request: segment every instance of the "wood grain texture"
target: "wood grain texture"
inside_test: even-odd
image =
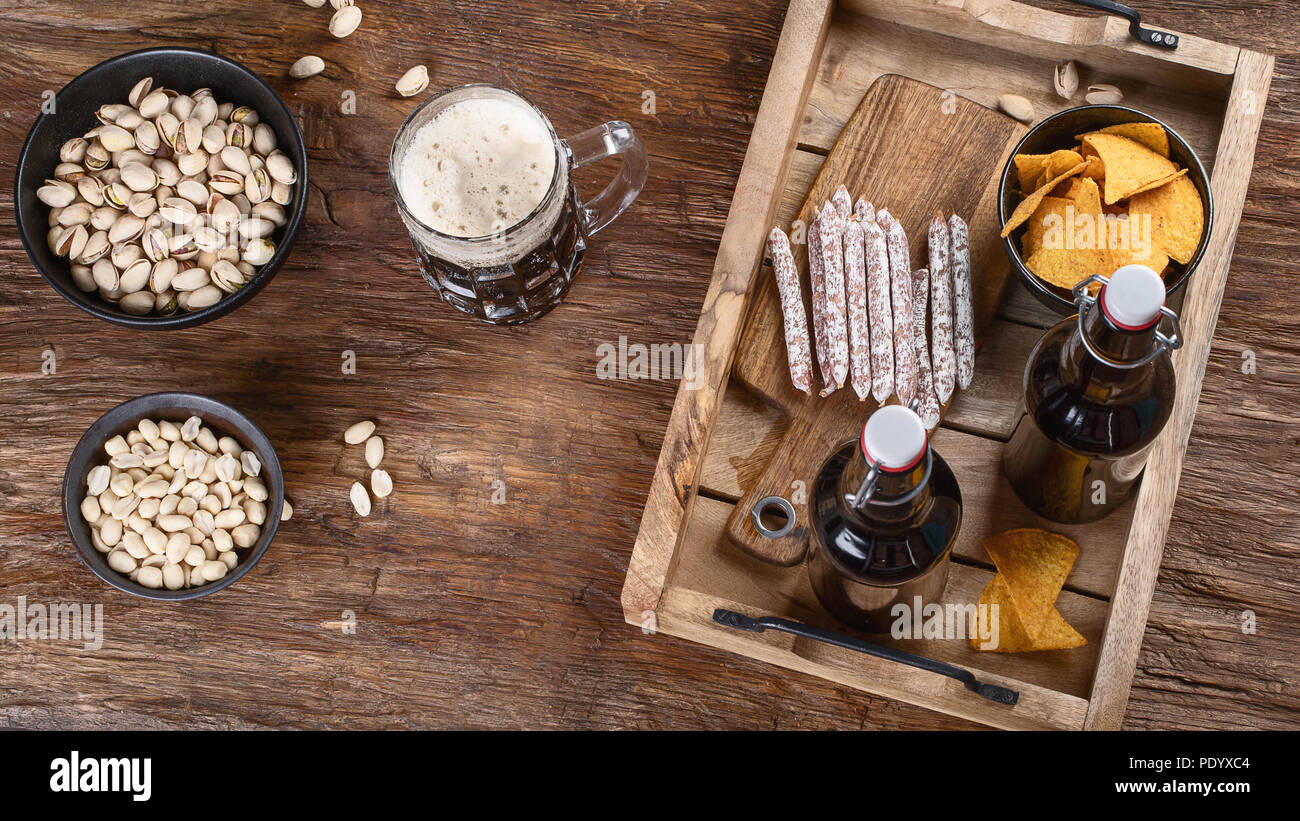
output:
[[[0,1],[8,36],[0,57],[0,278],[0,600],[103,602],[107,639],[95,653],[62,643],[0,642],[0,726],[78,728],[458,727],[971,729],[977,724],[693,642],[644,634],[623,624],[619,594],[676,391],[674,382],[598,380],[596,347],[624,335],[642,344],[690,341],[786,11],[785,1],[535,2],[366,3],[361,30],[340,42],[324,33],[328,13],[291,0],[112,4]],[[1126,714],[1125,728],[1300,728],[1297,585],[1289,569],[1300,555],[1295,529],[1300,377],[1300,264],[1294,256],[1295,145],[1300,139],[1300,7],[1249,0],[1130,0],[1153,24],[1279,55],[1233,259]],[[31,267],[13,229],[12,166],[45,89],[56,90],[87,66],[127,50],[165,44],[204,46],[240,60],[269,80],[303,121],[314,178],[305,229],[290,261],[264,293],[233,315],[206,327],[147,337],[94,322],[58,298]],[[534,326],[512,332],[471,324],[436,302],[420,278],[386,185],[387,141],[414,102],[389,95],[400,72],[423,61],[438,87],[483,80],[518,89],[546,109],[563,134],[618,116],[632,123],[651,151],[651,183],[630,213],[598,237],[567,303]],[[253,573],[210,600],[173,606],[142,603],[104,587],[76,561],[58,515],[57,486],[73,441],[108,406],[137,394],[172,388],[204,390],[249,412],[276,442],[297,511]],[[375,416],[389,441],[387,464],[399,490],[366,521],[351,514],[345,491],[365,463],[338,441],[346,424]],[[307,52],[327,59],[326,74],[301,84],[285,77],[288,64]],[[331,627],[346,608],[358,616],[355,636]],[[358,352],[359,374],[339,374],[341,350]],[[358,114],[338,114],[343,89],[358,92]],[[491,481],[504,478],[508,504],[491,505]],[[1259,632],[1242,635],[1240,613],[1254,610]],[[40,373],[44,349],[56,351],[57,374]],[[657,114],[642,113],[643,91],[656,92]],[[1089,14],[1067,3],[1042,2],[1057,12]],[[1243,352],[1253,353],[1258,371],[1242,374]],[[591,193],[600,173],[578,180]]]

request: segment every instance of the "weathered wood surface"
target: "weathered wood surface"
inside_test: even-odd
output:
[[[785,2],[368,3],[359,33],[336,42],[324,31],[328,13],[293,2],[133,3],[130,8],[0,1],[8,36],[0,57],[0,278],[0,603],[102,602],[107,640],[93,653],[68,643],[0,642],[0,727],[773,727],[959,728],[975,724],[689,642],[641,633],[623,623],[619,594],[676,389],[675,381],[601,380],[596,371],[601,343],[688,343],[694,328],[785,10]],[[1133,2],[1153,23],[1279,55],[1247,201],[1125,721],[1126,728],[1300,727],[1296,557],[1300,336],[1295,304],[1300,268],[1294,257],[1295,146],[1300,130],[1300,7],[1240,0]],[[314,180],[306,225],[290,263],[247,307],[211,325],[165,335],[132,333],[88,318],[55,295],[29,264],[15,233],[11,185],[17,153],[44,92],[110,55],[158,44],[202,45],[240,60],[270,80],[304,121]],[[562,133],[616,117],[633,123],[651,151],[652,180],[634,210],[599,237],[567,305],[522,331],[480,327],[439,304],[418,276],[385,179],[388,140],[413,102],[390,93],[397,75],[419,61],[428,64],[436,88],[480,79],[520,90],[548,111]],[[250,412],[277,444],[296,512],[258,567],[235,586],[207,600],[171,605],[148,604],[109,589],[80,565],[62,529],[57,490],[69,449],[88,424],[119,400],[176,387],[214,394]],[[342,428],[365,416],[378,419],[398,491],[367,520],[352,514],[345,489],[364,467],[359,452],[341,445]],[[306,52],[327,59],[323,77],[290,82],[286,66]],[[1243,609],[1256,612],[1258,632],[1244,636],[1238,626]],[[333,626],[347,609],[357,614],[354,636]],[[357,114],[338,113],[341,93],[356,91]],[[342,350],[358,355],[356,376],[340,373]],[[41,374],[44,350],[55,350],[57,373]],[[506,483],[506,504],[491,504],[495,479]],[[643,113],[644,92],[654,92],[656,114]],[[578,180],[589,190],[600,181],[599,170]],[[1257,372],[1241,372],[1248,352]]]

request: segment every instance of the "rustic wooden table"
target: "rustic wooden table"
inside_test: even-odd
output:
[[[600,379],[601,345],[689,343],[785,10],[782,0],[645,2],[364,2],[361,30],[342,42],[326,34],[329,12],[293,0],[113,5],[3,0],[6,42],[0,54],[0,178],[7,179],[46,89],[56,90],[87,67],[121,52],[161,44],[201,46],[239,60],[269,80],[300,118],[312,163],[307,219],[290,262],[251,304],[208,326],[163,334],[138,334],[92,319],[58,298],[28,262],[15,231],[12,191],[0,195],[0,496],[0,601],[103,603],[106,639],[96,652],[70,642],[0,641],[0,726],[33,728],[312,727],[969,728],[969,723],[667,637],[646,636],[624,624],[618,594],[677,384],[668,380]],[[1294,204],[1300,195],[1300,6],[1244,0],[1140,1],[1154,23],[1280,55],[1239,239],[1126,721],[1127,728],[1300,728],[1295,572],[1300,361]],[[391,83],[414,63],[428,64],[434,88],[481,80],[518,90],[539,104],[565,134],[617,117],[632,122],[651,152],[651,182],[632,211],[597,239],[567,304],[536,324],[509,331],[473,323],[438,302],[420,277],[388,190],[386,159],[392,133],[416,101],[397,98]],[[296,512],[253,573],[215,597],[171,606],[141,601],[104,586],[76,559],[59,514],[59,485],[71,445],[98,415],[125,398],[172,388],[208,393],[248,411],[276,442]],[[377,419],[397,491],[364,520],[352,513],[346,489],[364,468],[359,449],[342,446],[342,429],[360,418]],[[326,58],[325,74],[302,82],[286,77],[289,63],[310,52]],[[1255,611],[1257,633],[1242,634],[1242,611]],[[607,167],[578,179],[591,192]],[[355,352],[355,376],[341,368],[347,351]],[[355,93],[355,114],[341,112],[346,93]],[[355,633],[339,628],[354,613]]]

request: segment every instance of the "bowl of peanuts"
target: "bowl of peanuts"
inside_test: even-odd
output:
[[[214,593],[234,583],[253,567],[269,547],[286,507],[280,463],[269,438],[249,417],[225,403],[193,393],[159,393],[137,397],[114,407],[92,424],[73,449],[63,481],[63,509],[66,528],[82,561],[105,582],[128,593],[150,599],[172,601],[192,599]]]

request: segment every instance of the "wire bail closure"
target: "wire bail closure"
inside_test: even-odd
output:
[[[1155,344],[1149,353],[1137,360],[1125,362],[1113,359],[1100,352],[1091,341],[1084,327],[1085,316],[1089,308],[1094,308],[1099,298],[1088,294],[1088,285],[1095,283],[1100,284],[1103,288],[1109,283],[1109,278],[1101,274],[1093,274],[1077,284],[1072,289],[1078,309],[1077,321],[1081,342],[1091,355],[1108,366],[1120,369],[1129,369],[1142,366],[1152,361],[1161,353],[1174,351],[1182,347],[1183,342],[1179,317],[1174,311],[1163,305],[1160,309],[1160,318],[1157,323],[1166,319],[1170,320],[1171,332],[1167,337],[1157,326],[1155,333]]]
[[[883,471],[881,459],[876,459],[870,463],[868,471],[856,492],[846,496],[845,500],[853,510],[860,511],[876,492],[879,480]],[[920,398],[913,398],[907,408],[914,413],[920,408]],[[901,503],[913,497],[916,489],[894,501],[893,503]],[[926,472],[929,473],[928,453]],[[863,447],[864,457],[867,456]],[[918,487],[924,486],[923,481]]]

